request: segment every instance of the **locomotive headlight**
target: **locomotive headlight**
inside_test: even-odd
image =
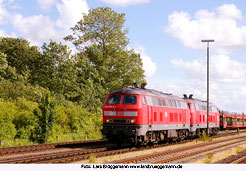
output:
[[[130,123],[135,123],[135,121],[136,120],[132,119],[131,118]]]
[[[111,121],[108,119],[106,119],[106,123],[109,123]]]

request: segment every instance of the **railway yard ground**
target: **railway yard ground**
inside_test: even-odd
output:
[[[95,163],[101,164],[106,163],[124,164],[125,163],[150,163],[154,164],[159,163],[166,163],[199,164],[205,163],[210,164],[214,163],[218,164],[225,163],[246,163],[246,130],[241,130],[239,135],[235,130],[229,131],[220,132],[217,136],[210,138],[206,142],[199,139],[191,140],[168,144],[160,144],[156,145],[139,147],[123,146],[119,148],[115,145],[110,144],[103,140],[74,142],[61,143],[37,146],[14,147],[10,148],[0,148],[0,164],[13,163],[72,163],[76,164]]]
[[[169,163],[171,163],[202,164],[206,163],[210,164],[215,163],[222,164],[220,163],[225,163],[224,160],[231,157],[233,155],[239,155],[237,151],[239,151],[243,150],[246,156],[246,141],[242,141],[242,142],[237,143],[227,146],[216,149],[202,153],[189,157],[189,156],[181,160],[175,160]],[[144,158],[148,156],[156,153],[167,152],[177,149],[181,149],[185,147],[189,147],[200,144],[204,144],[207,142],[204,142],[199,139],[193,141],[180,144],[179,143],[157,148],[145,150],[129,152],[130,153],[119,154],[111,156],[107,156],[94,159],[93,161],[97,163],[128,163],[128,162],[124,162],[124,160],[135,161],[135,158],[139,157],[139,158],[143,157]],[[224,137],[212,138],[212,142],[219,141],[223,141],[220,143],[223,143],[226,139],[230,138],[235,139],[239,137],[246,136],[246,133],[240,133],[240,135],[236,134],[237,135],[226,136]],[[155,161],[147,160],[142,159],[138,162],[129,162],[131,163],[155,163]],[[75,162],[76,163],[89,163],[92,161],[88,160],[84,160]],[[182,152],[187,154],[188,149]],[[246,140],[246,137],[244,137],[244,140]],[[218,145],[218,142],[214,144]],[[171,155],[175,157],[172,153]],[[199,147],[199,151],[201,147]],[[156,158],[158,157],[153,157]],[[239,157],[234,157],[237,158]]]

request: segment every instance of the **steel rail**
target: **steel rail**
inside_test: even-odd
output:
[[[246,163],[246,156],[244,156],[242,157],[231,163],[231,164],[235,164]]]
[[[118,160],[120,161],[114,161],[110,163],[118,164],[122,164],[135,163],[139,161],[142,161],[148,159],[159,157],[166,155],[175,153],[192,149],[197,148],[198,148],[211,145],[218,143],[225,142],[225,141],[229,141],[237,139],[246,138],[244,137],[241,137],[237,138],[230,138],[225,140],[221,140],[210,142],[203,143],[190,146],[184,147],[179,148],[167,151],[151,154],[149,154],[132,158],[128,159]],[[245,140],[242,141],[246,141],[246,139]]]
[[[202,150],[197,150],[199,151],[192,152],[177,156],[168,158],[163,160],[158,161],[153,163],[154,164],[167,163],[177,160],[188,157],[192,156],[206,152],[221,148],[232,145],[238,143],[245,141],[246,141],[246,139],[242,140],[238,140],[238,141],[225,144],[216,146],[214,147],[207,148]]]
[[[51,149],[54,149],[60,146],[71,145],[82,144],[98,142],[103,142],[107,140],[100,139],[96,139],[94,140],[90,140],[78,141],[66,142],[54,143],[46,144],[30,145],[24,146],[8,147],[0,148],[0,156],[6,155],[9,154],[15,154],[27,152],[39,151]]]

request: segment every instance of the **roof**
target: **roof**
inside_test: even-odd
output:
[[[130,87],[131,88],[126,88],[114,91],[110,93],[111,95],[114,94],[128,94],[145,95],[156,96],[160,97],[169,98],[180,100],[186,100],[177,96],[175,96],[169,93],[166,93],[159,91],[151,89],[134,88]]]
[[[183,99],[189,102],[196,103],[202,105],[207,105],[207,101],[203,101],[199,99],[191,98],[193,99],[187,98],[185,98]],[[213,103],[209,102],[209,106],[215,106]]]
[[[138,88],[128,87],[130,88],[126,88],[114,91],[110,93],[111,95],[116,94],[125,94],[146,95],[162,97],[166,98],[170,98],[180,100],[186,100],[184,101],[200,104],[205,105],[208,103],[205,101],[203,101],[199,99],[191,98],[183,98],[173,95],[170,93],[166,93],[159,91],[151,89],[146,89]],[[211,106],[215,106],[214,104],[210,103],[208,104]]]

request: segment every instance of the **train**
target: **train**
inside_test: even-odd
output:
[[[134,86],[114,91],[108,94],[108,95],[103,106],[103,123],[102,134],[108,141],[119,144],[126,142],[136,145],[144,145],[150,143],[157,143],[161,141],[177,141],[201,136],[203,132],[207,131],[207,101],[203,101],[198,99],[193,98],[192,94],[181,97],[155,90],[146,88],[146,83],[142,84],[140,88],[135,82]],[[246,127],[246,117],[235,114],[231,114],[228,112],[220,112],[217,106],[212,103],[209,103],[209,131],[208,129],[209,135],[216,135],[220,129],[224,129],[242,127]]]
[[[222,130],[229,129],[233,129],[246,128],[246,117],[244,113],[239,113],[224,111],[220,111],[220,129]]]

